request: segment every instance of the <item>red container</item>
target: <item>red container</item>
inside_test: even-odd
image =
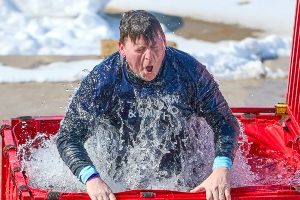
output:
[[[286,160],[289,166],[295,171],[300,169],[300,124],[300,81],[299,77],[300,71],[299,67],[300,51],[300,0],[297,0],[293,40],[292,54],[291,58],[289,76],[286,104],[268,108],[231,108],[237,117],[242,123],[246,134],[251,145],[247,158],[257,157],[264,158],[271,158],[275,162],[283,156],[290,158]],[[69,200],[90,199],[86,193],[64,192],[55,192],[33,188],[28,185],[29,177],[26,176],[26,172],[21,171],[20,160],[17,156],[17,146],[23,144],[28,138],[34,138],[37,133],[46,133],[47,135],[56,134],[63,116],[50,116],[48,117],[23,117],[12,119],[11,121],[3,120],[0,132],[2,137],[1,193],[1,200]],[[300,199],[300,185],[280,185],[265,184],[263,185],[232,188],[231,195],[233,200],[248,199],[262,200],[271,199],[296,199]],[[115,193],[117,199],[122,200],[137,199],[175,200],[187,199],[191,200],[196,199],[205,199],[205,193],[192,193],[162,190],[134,190]],[[252,171],[263,179],[266,174],[260,172],[256,167],[258,160],[252,159],[249,163]],[[21,125],[26,121],[26,126]]]
[[[1,131],[3,148],[2,159],[2,200],[51,199],[51,200],[86,199],[90,199],[86,193],[53,192],[30,187],[28,184],[30,177],[27,177],[25,172],[21,170],[20,161],[17,155],[16,147],[23,144],[29,138],[34,138],[37,133],[46,133],[48,136],[57,132],[59,128],[60,122],[63,116],[50,116],[46,117],[25,117],[15,118],[10,121],[3,120]],[[245,132],[248,136],[248,140],[252,143],[248,157],[255,156],[276,158],[278,152],[283,155],[288,155],[295,159],[286,161],[296,170],[300,168],[300,163],[296,161],[300,158],[298,146],[294,144],[294,138],[296,137],[279,123],[283,116],[274,114],[275,108],[231,108],[236,115],[243,124],[245,128]],[[231,191],[232,199],[300,199],[300,186],[284,185],[262,185],[258,186],[254,186],[234,188]],[[205,199],[205,193],[192,193],[163,190],[134,190],[130,191],[120,192],[115,194],[118,200],[141,199],[198,199]],[[271,150],[277,154],[265,154],[265,150]],[[256,173],[255,168],[251,169]],[[21,125],[26,122],[26,126]]]

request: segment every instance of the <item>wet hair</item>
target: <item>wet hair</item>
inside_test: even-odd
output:
[[[126,37],[128,37],[134,42],[142,36],[142,37],[148,45],[151,42],[149,41],[154,42],[154,37],[160,33],[164,37],[164,33],[161,26],[159,22],[154,15],[151,14],[143,10],[133,10],[124,13],[120,22],[120,27],[119,25],[120,33],[120,39],[119,39],[122,44],[124,44]]]

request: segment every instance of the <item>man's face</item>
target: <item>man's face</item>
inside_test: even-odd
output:
[[[163,58],[164,58],[165,54],[166,42],[165,37],[159,34],[155,36],[154,41],[148,44],[144,41],[143,36],[135,40],[137,41],[132,41],[130,37],[126,37],[124,46],[120,41],[119,44],[119,49],[122,56],[125,56],[131,70],[138,76],[147,81],[153,80],[157,75],[161,66]]]

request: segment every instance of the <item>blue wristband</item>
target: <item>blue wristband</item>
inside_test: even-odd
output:
[[[99,174],[99,173],[94,166],[88,166],[86,167],[81,170],[79,175],[78,178],[82,183],[86,184],[87,180],[93,175],[95,174]]]
[[[99,178],[101,176],[99,175],[101,174],[97,173],[92,175],[85,181],[87,182],[92,179],[95,178]]]
[[[217,156],[214,160],[213,168],[211,169],[214,169],[220,167],[225,167],[229,169],[230,170],[232,166],[232,162],[230,158],[223,156]]]

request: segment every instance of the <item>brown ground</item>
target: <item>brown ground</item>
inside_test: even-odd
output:
[[[239,41],[247,37],[253,37],[255,38],[261,31],[259,30],[246,28],[242,28],[236,25],[225,25],[221,23],[215,23],[192,19],[190,18],[185,18],[183,21],[184,26],[181,27],[175,31],[173,32],[176,34],[184,37],[190,39],[192,38],[206,41],[215,42],[221,41],[224,40],[237,40]]]

